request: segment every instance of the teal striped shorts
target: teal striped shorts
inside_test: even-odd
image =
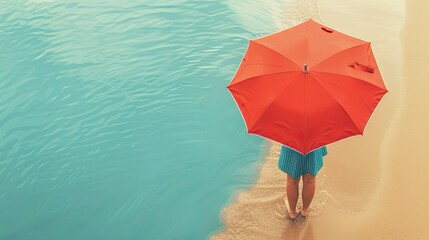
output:
[[[314,177],[323,166],[323,156],[327,155],[327,151],[326,146],[321,147],[305,155],[302,154],[282,144],[282,146],[280,154],[278,164],[279,169],[295,178],[297,178],[306,173],[311,173]]]

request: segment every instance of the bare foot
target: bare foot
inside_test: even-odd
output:
[[[300,214],[300,211],[296,212],[298,211],[294,211],[292,212],[288,210],[289,216],[291,220],[295,220]]]
[[[308,215],[308,209],[304,210],[305,209],[301,208],[301,214],[303,217],[307,217]]]
[[[290,209],[290,207],[287,199],[286,197],[283,199],[287,209],[289,216],[289,218],[293,220],[297,218],[300,214],[300,211],[297,212],[296,209]]]

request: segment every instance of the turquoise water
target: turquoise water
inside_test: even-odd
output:
[[[272,32],[274,28],[268,8],[260,3],[245,1],[231,3],[227,1],[149,1],[18,0],[0,2],[0,239],[204,239],[222,229],[221,210],[239,190],[250,186],[256,179],[259,165],[265,150],[265,141],[257,136],[247,134],[240,114],[232,98],[226,89],[244,53],[249,39]]]

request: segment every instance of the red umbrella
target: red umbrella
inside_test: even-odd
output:
[[[250,41],[244,57],[236,73],[228,87],[243,116],[248,132],[262,136],[288,146],[304,154],[327,144],[355,135],[362,135],[370,117],[381,99],[387,91],[372,51],[370,43],[347,35],[320,24],[312,20],[307,20],[297,26]]]

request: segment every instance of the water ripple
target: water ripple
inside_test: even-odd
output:
[[[30,233],[37,239],[48,236],[35,227],[46,221],[50,223],[43,227],[52,239],[170,239],[174,236],[203,239],[219,225],[218,211],[228,198],[233,189],[250,183],[255,169],[237,170],[257,160],[261,139],[247,137],[235,105],[225,89],[246,48],[247,40],[260,34],[262,29],[238,22],[228,1],[187,1],[176,0],[165,2],[144,1],[18,0],[0,2],[0,130],[0,180],[3,192],[0,196],[0,212],[9,219],[0,217],[0,223],[7,232],[0,230],[0,236],[25,236],[22,232]],[[204,222],[208,215],[210,220],[198,230],[191,229],[196,222]],[[207,196],[211,196],[210,206],[206,205]],[[175,230],[170,228],[177,222],[180,226]],[[269,13],[262,7],[262,15]]]

